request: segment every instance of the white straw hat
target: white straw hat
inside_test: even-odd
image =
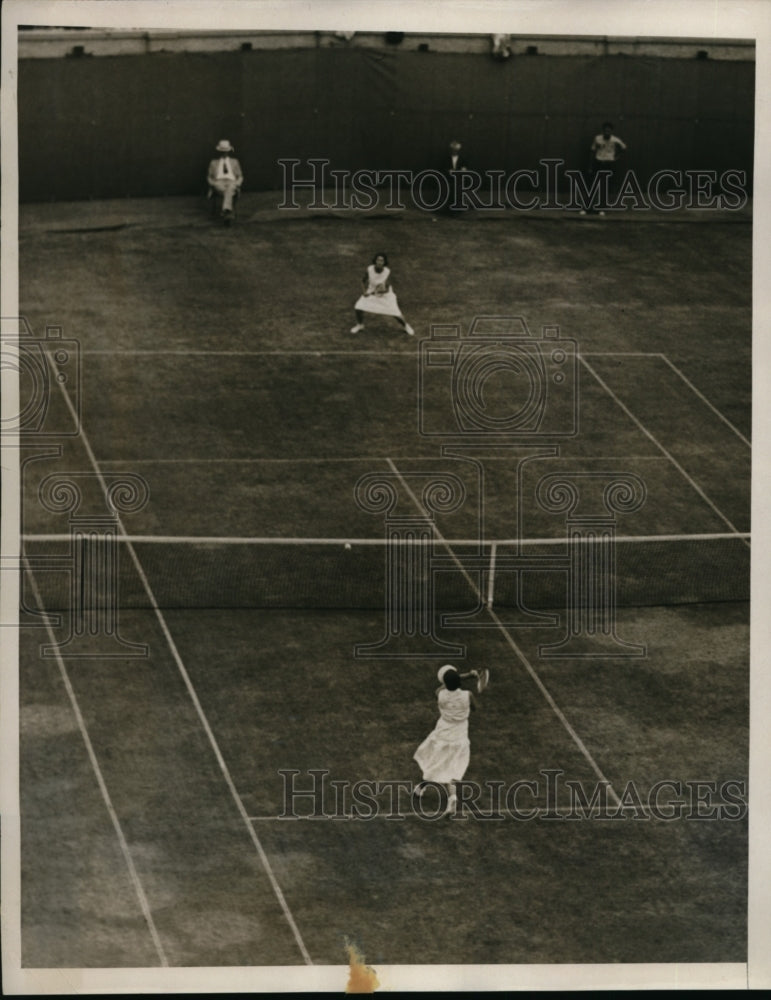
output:
[[[232,152],[233,148],[231,144],[228,140],[223,139],[218,142],[216,149],[219,152]]]
[[[440,682],[443,682],[445,674],[450,671],[454,671],[457,672],[457,668],[452,665],[447,664],[441,667],[437,673],[437,677]]]

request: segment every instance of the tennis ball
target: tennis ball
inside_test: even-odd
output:
[[[347,542],[346,542],[344,546],[344,547],[346,550],[350,550],[351,548],[351,544]]]

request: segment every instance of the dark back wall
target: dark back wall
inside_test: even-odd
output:
[[[591,139],[606,118],[629,146],[627,161],[643,181],[657,169],[740,169],[752,173],[754,121],[754,62],[619,56],[517,56],[502,64],[479,54],[322,49],[168,54],[21,60],[19,64],[20,200],[36,201],[203,193],[206,166],[218,138],[231,139],[245,171],[245,190],[269,190],[281,187],[280,158],[328,157],[333,169],[398,168],[419,170],[436,164],[451,137],[460,137],[471,165],[480,170],[534,168],[543,157],[562,157],[568,167],[586,167]]]

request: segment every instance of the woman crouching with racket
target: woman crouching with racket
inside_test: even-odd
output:
[[[399,308],[396,296],[391,286],[387,255],[378,252],[363,277],[363,293],[355,303],[356,324],[351,330],[351,334],[364,331],[363,312],[395,317],[409,335],[414,335],[414,330],[405,320]]]
[[[444,665],[438,672],[437,676],[442,685],[437,691],[437,699],[440,717],[434,729],[415,752],[414,757],[421,769],[423,778],[414,791],[421,797],[425,790],[424,782],[432,782],[446,785],[448,793],[447,813],[454,812],[457,800],[454,783],[462,779],[468,767],[470,758],[470,744],[468,734],[468,723],[470,712],[477,706],[469,687],[463,687],[464,682],[473,677],[471,684],[479,694],[487,687],[489,680],[489,670],[474,670],[461,675],[453,665]]]

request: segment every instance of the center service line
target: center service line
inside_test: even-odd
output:
[[[511,648],[519,659],[566,730],[596,775],[607,787],[609,793],[617,806],[621,806],[621,801],[612,786],[599,767],[593,757],[567,719],[525,655],[516,643],[493,609],[485,602],[485,609],[495,624],[500,630]],[[476,585],[434,523],[432,521],[432,527],[437,539],[445,548],[480,601],[482,597]],[[393,462],[389,457],[387,462],[420,512],[426,514],[421,504]]]

